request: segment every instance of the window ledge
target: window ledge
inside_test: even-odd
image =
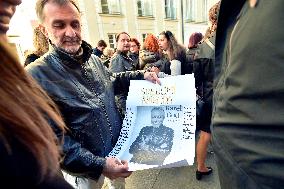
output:
[[[122,17],[124,16],[120,13],[99,13],[100,16],[107,17]]]
[[[138,19],[145,19],[154,20],[156,18],[153,16],[137,16]]]
[[[178,19],[176,18],[164,18],[165,22],[166,21],[178,22]]]
[[[205,21],[186,21],[186,23],[195,24],[200,24],[207,25],[207,22]]]

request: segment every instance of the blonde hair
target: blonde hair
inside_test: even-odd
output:
[[[114,53],[115,52],[113,48],[107,47],[106,47],[103,52],[103,55],[106,57],[112,57],[112,56]]]
[[[48,38],[44,35],[39,27],[35,27],[37,28],[34,28],[33,39],[33,44],[35,48],[34,54],[39,55],[37,56],[41,56],[46,53],[49,49],[49,43]]]

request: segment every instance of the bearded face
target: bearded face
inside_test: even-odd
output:
[[[81,33],[81,20],[79,12],[74,5],[70,3],[60,6],[54,3],[47,3],[44,8],[43,12],[44,14],[43,29],[46,36],[51,40],[52,44],[70,54],[76,54],[80,47],[82,42]]]

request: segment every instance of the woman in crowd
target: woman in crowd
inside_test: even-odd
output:
[[[178,43],[175,37],[172,32],[168,31],[164,31],[159,34],[159,47],[165,52],[168,57],[168,58],[170,61],[170,69],[171,75],[177,75],[184,74],[186,70],[184,67],[186,64],[186,51],[184,47]],[[162,70],[161,70],[162,72],[164,71]]]
[[[137,69],[139,62],[139,54],[140,46],[141,46],[139,42],[136,38],[130,38],[130,47],[128,56],[132,59],[133,63],[136,68]]]
[[[195,33],[192,33],[189,39],[188,49],[187,52],[186,52],[189,57],[193,60],[195,59],[196,54],[198,50],[198,45],[202,39],[203,37],[202,33],[198,32],[193,32]]]
[[[106,47],[103,52],[103,55],[101,57],[102,63],[108,68],[109,66],[110,60],[113,55],[114,55],[115,51],[114,49],[110,47]]]
[[[207,35],[202,39],[202,43],[198,47],[199,49],[194,61],[193,67],[194,67],[195,82],[197,90],[197,95],[202,99],[203,103],[200,113],[197,117],[197,131],[200,131],[198,142],[197,141],[196,154],[197,164],[196,179],[199,180],[205,175],[210,175],[213,170],[211,167],[207,167],[205,163],[207,155],[207,149],[209,144],[211,140],[211,130],[210,130],[212,111],[213,82],[214,76],[214,69],[216,68],[215,59],[215,38],[215,34],[217,23],[217,17],[220,5],[220,1],[212,6],[209,11],[209,20],[211,25],[207,31]],[[211,37],[207,36],[210,34],[214,36]]]
[[[169,63],[167,59],[165,57],[162,52],[159,48],[158,40],[157,37],[152,34],[148,34],[144,41],[143,48],[140,52],[139,59],[139,69],[150,69],[154,66],[160,69],[166,66],[163,64]],[[165,72],[169,72],[164,69],[163,71]]]
[[[1,97],[0,104],[0,175],[1,185],[11,186],[8,188],[33,188],[37,187],[64,188],[71,188],[59,174],[59,163],[60,157],[58,143],[55,135],[46,118],[48,116],[61,130],[65,125],[59,114],[59,112],[54,104],[42,89],[27,75],[15,56],[7,46],[1,40],[0,47],[0,78],[0,95]]]
[[[0,103],[0,180],[1,186],[5,186],[8,188],[36,188],[67,189],[72,188],[60,175],[59,163],[60,157],[59,149],[58,145],[59,141],[56,141],[56,136],[48,123],[51,122],[57,125],[58,131],[63,133],[64,123],[55,105],[48,96],[24,70],[18,59],[9,47],[6,34],[9,28],[9,23],[11,18],[15,11],[17,5],[21,4],[21,0],[4,0],[0,2],[0,64],[0,94],[1,98]],[[5,21],[1,18],[5,17]]]
[[[48,40],[44,34],[41,31],[39,27],[39,26],[35,28],[34,27],[33,36],[33,43],[35,50],[29,53],[26,57],[25,61],[24,66],[26,66],[32,62],[33,62],[37,59],[43,55],[47,52],[49,48],[49,44]]]

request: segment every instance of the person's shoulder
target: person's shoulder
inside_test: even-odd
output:
[[[154,127],[150,125],[147,126],[145,126],[141,129],[143,130],[146,130],[151,129]]]
[[[172,132],[175,131],[171,128],[164,125],[163,124],[161,128],[165,131],[168,132]]]
[[[28,58],[32,59],[36,59],[40,57],[40,56],[34,53],[30,53],[32,54],[28,54],[27,57]]]
[[[92,50],[95,55],[98,51],[97,47],[96,47],[92,49]]]
[[[28,57],[26,57],[24,65],[26,66],[33,62],[41,56],[36,55],[38,54],[32,53],[28,55],[26,56]]]
[[[121,58],[119,53],[115,52],[112,57],[111,56],[110,62],[113,62],[119,60]]]
[[[25,67],[25,70],[34,77],[38,76],[44,72],[46,73],[50,73],[52,70],[50,68],[49,62],[54,60],[52,60],[50,55],[44,55],[37,59],[33,62],[29,64]]]
[[[143,133],[147,132],[152,131],[154,127],[152,126],[144,126],[141,130],[140,132],[145,132]]]
[[[29,72],[33,72],[33,70],[35,70],[39,69],[45,65],[47,63],[41,58],[39,58],[29,64],[25,67],[25,70]]]
[[[91,60],[91,61],[96,62],[102,62],[100,58],[96,55],[95,54],[91,54],[92,59]]]
[[[107,62],[105,61],[108,61],[109,64],[109,58],[108,60],[104,60],[101,59],[97,56],[93,54],[92,54],[90,59],[92,66],[93,64],[93,69],[97,69],[95,70],[102,72],[102,71],[106,71],[106,67],[107,68],[104,64]]]

